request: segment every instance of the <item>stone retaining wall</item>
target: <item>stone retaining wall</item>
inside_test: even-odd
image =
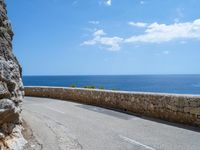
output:
[[[42,97],[51,98],[64,100],[103,107],[107,108],[116,109],[120,110],[134,113],[150,117],[166,120],[172,122],[187,124],[200,127],[200,96],[196,95],[187,95],[165,94],[131,92],[115,91],[86,89],[76,88],[49,87],[25,87],[25,96]]]

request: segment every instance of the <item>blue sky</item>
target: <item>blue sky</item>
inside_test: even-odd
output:
[[[85,75],[138,74],[200,74],[200,13],[199,9],[200,5],[200,0],[100,0],[7,0],[8,14],[12,24],[15,35],[13,43],[14,52],[18,58],[23,68],[23,75]]]

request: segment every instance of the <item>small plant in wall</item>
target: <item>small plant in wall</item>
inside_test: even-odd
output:
[[[75,88],[78,87],[74,84],[70,85],[71,88]]]
[[[85,86],[82,88],[92,89],[96,89],[96,87],[94,86],[88,85],[90,86]]]

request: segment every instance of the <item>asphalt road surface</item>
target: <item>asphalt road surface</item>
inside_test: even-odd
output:
[[[23,108],[23,117],[26,122],[31,128],[35,137],[41,146],[43,150],[119,150],[200,150],[200,128],[196,128],[180,125],[164,122],[165,121],[153,120],[148,118],[125,114],[111,110],[76,103],[63,101],[44,98],[37,98],[25,97]],[[35,145],[31,145],[29,149],[34,149]]]

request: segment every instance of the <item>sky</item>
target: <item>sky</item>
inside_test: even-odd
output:
[[[8,15],[14,30],[13,50],[19,61],[22,66],[24,75],[124,75],[147,74],[200,74],[200,13],[199,9],[200,5],[200,0],[105,0],[14,0],[7,0]]]

